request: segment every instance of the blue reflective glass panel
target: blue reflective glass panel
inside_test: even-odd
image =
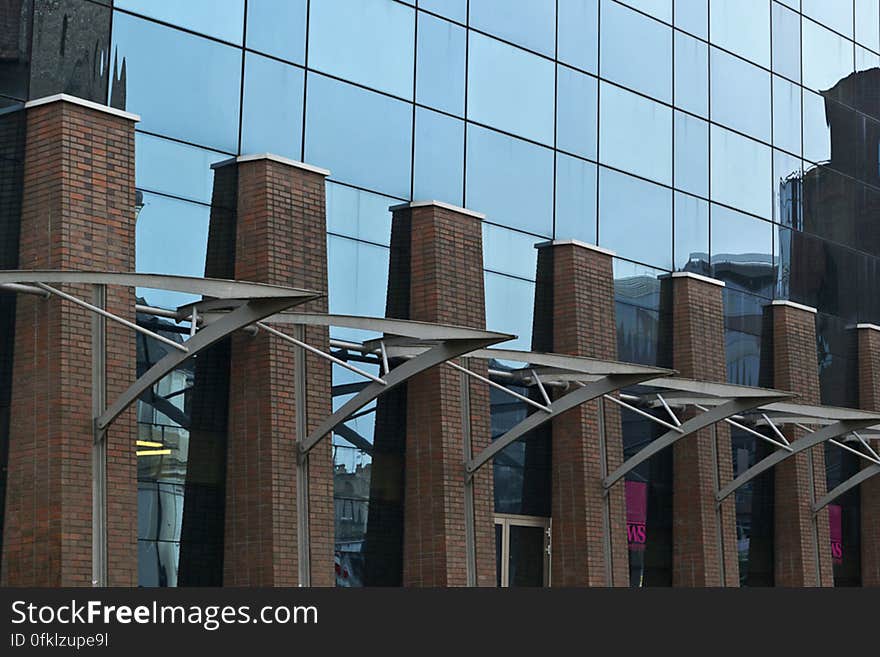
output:
[[[483,222],[484,267],[488,270],[530,280],[534,280],[536,272],[537,250],[534,245],[539,241],[533,236]]]
[[[540,235],[548,236],[552,235],[553,151],[492,131],[472,125],[467,128],[466,207],[486,213],[489,221]]]
[[[704,275],[708,274],[709,244],[709,206],[708,202],[689,195],[676,192],[674,196],[674,270],[688,271]]]
[[[817,0],[801,0],[802,13],[820,23],[849,38],[853,38],[853,3],[848,0],[841,1]]]
[[[769,143],[771,130],[771,85],[769,73],[739,58],[730,55],[713,47],[710,52],[711,78],[711,120]]]
[[[708,198],[709,190],[709,127],[707,122],[689,115],[676,111],[674,118],[674,139],[675,143],[674,152],[674,184],[676,188]]]
[[[773,224],[714,204],[711,207],[711,260],[713,276],[728,283],[729,286],[765,296],[771,296],[775,275],[772,246],[773,232]]]
[[[597,237],[596,213],[597,209],[597,168],[595,164],[561,154],[557,155],[556,170],[556,216],[554,238],[559,239],[574,239],[588,243],[596,243]]]
[[[328,232],[339,234],[384,245],[390,244],[391,218],[390,207],[399,203],[398,200],[331,182],[326,185],[327,226]]]
[[[310,67],[389,93],[412,100],[415,14],[413,9],[391,0],[322,0],[310,3],[308,50]]]
[[[701,116],[708,117],[709,109],[709,79],[708,46],[704,42],[679,32],[675,32],[675,68],[674,101],[676,106]]]
[[[170,198],[150,193],[143,193],[143,206],[137,215],[136,230],[136,271],[143,273],[173,274],[199,277],[204,276],[210,206]],[[163,291],[139,289],[137,294],[146,298],[149,305],[172,308],[199,298],[195,296]]]
[[[854,65],[854,44],[840,36],[808,19],[802,19],[803,59],[803,85],[816,91],[824,91],[833,87],[837,82],[851,73]]]
[[[831,159],[831,130],[828,118],[826,114],[826,102],[823,97],[804,89],[802,102],[803,112],[803,158],[813,162],[824,162]]]
[[[802,170],[802,161],[798,158],[774,149],[773,154],[773,168],[774,220],[783,225],[800,229],[802,225],[801,213],[802,209],[801,203],[802,197],[801,182]]]
[[[305,57],[306,23],[307,0],[247,0],[247,23],[246,38],[248,47],[290,61],[300,64],[304,63]]]
[[[672,29],[611,0],[602,0],[601,11],[601,73],[603,77],[664,101],[671,102],[672,84]]]
[[[600,162],[618,168],[667,184],[672,183],[672,109],[641,96],[603,82],[600,88]]]
[[[672,23],[673,17],[672,12],[673,4],[672,0],[622,0],[623,3],[641,11],[667,23]]]
[[[558,0],[558,56],[559,60],[581,69],[594,73],[598,73],[598,0]]]
[[[796,13],[777,3],[773,3],[772,10],[773,45],[772,62],[772,71],[799,83],[801,75],[800,28],[800,16]]]
[[[468,56],[468,118],[475,121],[530,139],[551,145],[553,141],[554,109],[554,66],[552,62],[491,38],[471,32]]]
[[[801,88],[786,80],[777,76],[773,76],[773,145],[794,154],[801,154]]]
[[[599,174],[599,244],[616,252],[618,256],[665,269],[672,269],[672,193],[670,189],[601,167]]]
[[[462,202],[464,152],[464,122],[423,108],[416,108],[416,127],[413,195],[414,199],[431,199],[443,201],[460,206]]]
[[[417,102],[460,116],[464,114],[465,76],[465,46],[466,30],[461,27],[426,14],[420,13],[418,21],[418,41],[416,95]]]
[[[328,265],[329,311],[333,313],[384,317],[389,261],[389,252],[387,248],[332,235],[328,235]]]
[[[301,159],[302,131],[302,116],[304,73],[302,69],[248,52],[245,61],[245,78],[242,117],[241,153],[248,154],[268,152],[297,160]]]
[[[463,24],[467,22],[467,4],[468,0],[418,0],[418,7]]]
[[[714,44],[748,59],[766,68],[770,68],[770,3],[765,0],[710,0],[710,40]]]
[[[855,51],[855,71],[865,71],[871,69],[880,67],[880,56],[874,52],[866,49],[856,44]]]
[[[333,178],[402,198],[408,198],[410,191],[412,120],[411,105],[313,73],[309,73],[306,118],[305,161],[331,170]]]
[[[708,39],[708,0],[675,0],[674,5],[674,20],[675,26],[703,39]]]
[[[485,272],[484,278],[486,305],[486,329],[517,335],[516,339],[504,343],[505,348],[527,350],[531,348],[532,321],[534,308],[534,297],[535,283],[495,273]]]
[[[187,0],[183,3],[179,0],[115,0],[114,5],[117,9],[123,9],[166,22],[192,31],[211,36],[239,45],[242,43],[244,6],[244,0]]]
[[[213,190],[213,174],[211,164],[228,159],[229,155],[184,144],[141,133],[135,133],[135,161],[136,184],[137,188],[181,197],[210,204]]]
[[[711,129],[711,188],[712,200],[767,218],[772,218],[772,196],[770,186],[772,166],[770,148],[755,141],[712,124]]]
[[[597,140],[598,84],[597,79],[560,65],[557,69],[557,107],[556,144],[557,148],[587,158],[596,160]]]
[[[514,2],[507,0],[469,0],[469,23],[471,27],[491,34],[549,56],[554,57],[556,21],[556,0],[534,0]]]
[[[855,38],[857,42],[875,51],[880,51],[880,2],[877,0],[855,0]]]
[[[241,67],[241,50],[118,12],[114,16],[113,32],[114,52],[120,66],[125,64],[125,74],[116,86],[124,86],[124,91],[115,90],[112,97],[114,106],[142,115],[138,128],[233,153],[237,153]]]

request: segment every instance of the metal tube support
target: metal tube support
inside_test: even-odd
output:
[[[821,566],[818,521],[817,514],[813,513],[810,519],[812,527],[815,567],[817,586],[822,587]],[[813,449],[812,447],[807,450],[809,473],[810,502],[811,506],[816,503],[816,488]]]
[[[294,335],[299,343],[295,349],[295,387],[296,431],[297,455],[296,472],[297,500],[296,498],[297,520],[298,582],[301,587],[311,587],[310,547],[309,506],[309,453],[301,448],[307,436],[307,387],[306,350],[301,346],[305,339],[305,326],[297,323],[294,327]]]
[[[719,586],[724,587],[726,582],[726,568],[724,544],[723,523],[722,503],[718,502],[715,506],[717,546],[720,566],[720,579]],[[712,449],[714,484],[714,490],[719,491],[721,478],[718,443],[717,424],[711,425]]]
[[[474,493],[474,474],[467,471],[466,465],[473,456],[472,443],[471,409],[470,396],[470,385],[468,377],[464,372],[460,372],[460,405],[462,425],[464,468],[464,505],[466,563],[466,582],[469,587],[477,587],[476,566],[476,547]],[[464,368],[468,368],[468,359],[463,358]]]
[[[99,313],[92,313],[92,405],[93,433],[92,456],[92,584],[96,587],[104,587],[108,585],[107,550],[107,495],[106,431],[98,428],[97,420],[104,411],[106,404],[106,317]],[[106,308],[106,285],[96,284],[93,288],[93,299],[95,307],[102,309]]]
[[[603,488],[603,543],[605,568],[606,586],[613,587],[613,555],[611,533],[611,498],[608,490]],[[601,397],[598,401],[597,419],[598,423],[598,434],[600,454],[600,467],[603,481],[608,474],[607,449],[607,438],[605,422],[606,418],[604,401]]]

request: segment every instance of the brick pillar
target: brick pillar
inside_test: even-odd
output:
[[[860,484],[861,524],[861,577],[863,586],[876,587],[880,586],[880,476],[875,476]],[[857,324],[858,356],[859,406],[862,410],[880,412],[880,327],[870,324]],[[880,447],[880,440],[873,440],[870,445],[877,451]]]
[[[833,586],[833,574],[828,513],[825,509],[816,516],[819,562],[815,563],[817,548],[814,537],[811,487],[815,486],[815,500],[826,494],[825,445],[820,445],[786,459],[775,467],[775,489],[774,578],[777,586],[794,587]],[[820,394],[816,348],[815,309],[788,301],[776,300],[770,304],[773,352],[773,387],[789,391],[799,394],[798,403],[820,404]],[[803,431],[788,427],[783,431],[790,441],[803,436]],[[810,474],[810,461],[812,457],[813,483]]]
[[[464,518],[464,473],[461,413],[461,375],[447,366],[438,366],[408,381],[406,403],[405,482],[403,550],[403,586],[463,586],[467,584]],[[392,249],[391,260],[399,265],[391,273],[408,279],[408,319],[485,329],[485,311],[481,223],[482,214],[432,201],[393,206]],[[477,585],[496,586],[493,510],[494,506],[492,469],[488,464],[477,473],[474,481]],[[471,405],[470,414],[474,455],[490,443],[489,393],[485,384],[469,380]],[[470,368],[487,376],[487,363],[470,360]],[[408,266],[398,257],[409,252]],[[389,285],[389,290],[400,290],[400,286]]]
[[[722,423],[695,433],[676,442],[673,447],[673,587],[696,587],[739,586],[739,578],[734,498],[730,497],[722,503],[719,515],[715,499],[717,486],[733,479],[733,468],[730,435],[726,425]],[[671,365],[683,377],[709,382],[727,383],[724,327],[723,294],[724,282],[688,272],[674,272],[662,283],[670,288],[671,310]]]
[[[629,586],[629,572],[624,485],[615,486],[610,493],[611,515],[610,535],[611,545],[610,564],[606,559],[605,532],[605,502],[599,438],[599,402],[589,402],[572,409],[552,420],[552,586]],[[534,350],[614,360],[618,357],[612,263],[613,253],[595,246],[571,240],[538,243],[535,307],[532,346]],[[619,411],[615,405],[605,404],[605,427],[607,446],[607,472],[613,471],[624,459]]]
[[[20,295],[17,300],[5,531],[2,558],[2,584],[13,586],[90,586],[92,582],[92,384],[91,313],[66,301]],[[28,103],[19,256],[19,268],[32,269],[133,271],[135,223],[134,152],[134,115],[66,96],[55,96]],[[111,586],[134,586],[137,582],[135,413],[132,407],[116,420],[107,434],[108,580]],[[107,322],[107,400],[113,400],[133,382],[136,374],[135,336],[132,330]],[[134,289],[107,287],[107,310],[134,322]],[[64,291],[91,302],[93,293],[91,285],[66,285]]]
[[[253,335],[242,332],[232,336],[231,348],[224,555],[224,584],[236,586],[297,586],[298,580],[296,489],[296,408],[293,391],[295,376],[295,347],[263,331]],[[219,165],[238,167],[235,258],[235,278],[323,291],[327,285],[325,194],[325,170],[269,155],[240,157]],[[335,580],[333,562],[334,524],[331,449],[328,437],[311,452],[309,468],[310,550],[312,585],[332,586]],[[331,412],[331,372],[329,362],[311,354],[306,357],[308,429],[313,428]],[[305,333],[306,342],[327,352],[330,346],[327,328],[309,327]],[[327,312],[326,297],[298,307],[304,311]],[[277,325],[277,330],[292,331],[289,325]]]

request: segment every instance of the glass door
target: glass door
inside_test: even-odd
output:
[[[500,587],[521,587],[525,586],[540,587],[549,585],[550,565],[550,519],[544,517],[497,514],[495,518],[496,542],[497,584]]]

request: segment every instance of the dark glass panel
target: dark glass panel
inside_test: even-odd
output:
[[[511,524],[509,528],[509,587],[538,587],[543,586],[544,560],[545,553],[544,534],[544,527],[530,527]]]
[[[28,96],[29,64],[30,58],[30,41],[33,0],[7,0],[5,10],[0,16],[0,86],[0,94],[11,97],[26,100]]]

